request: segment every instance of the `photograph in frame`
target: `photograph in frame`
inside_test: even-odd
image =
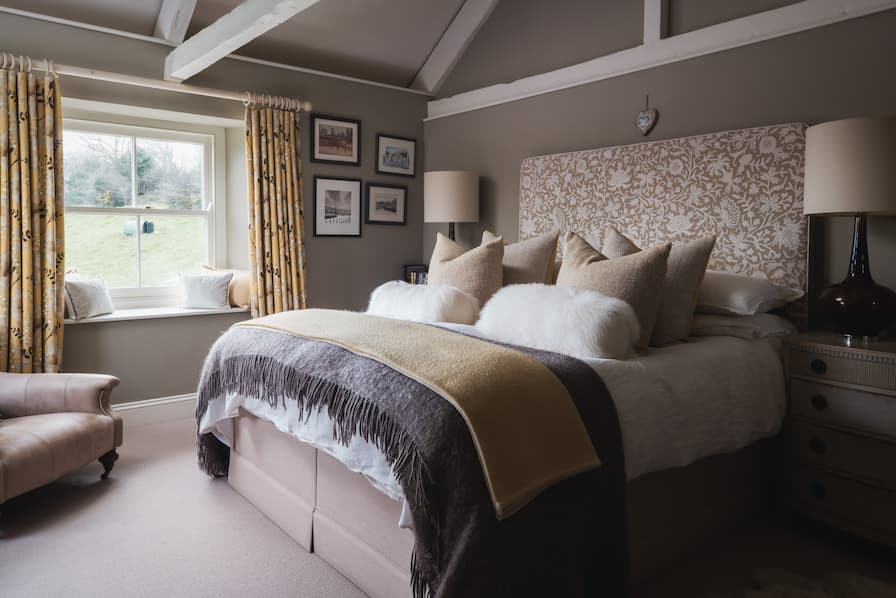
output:
[[[367,201],[365,222],[375,224],[384,224],[405,225],[407,221],[407,187],[403,186],[368,182],[366,186],[366,197]]]
[[[311,144],[312,148],[311,161],[350,165],[360,165],[360,121],[352,119],[311,114]]]
[[[362,206],[361,187],[361,180],[315,176],[314,181],[314,236],[360,236],[361,232]]]
[[[377,137],[377,155],[376,172],[380,174],[390,174],[410,177],[415,176],[415,157],[416,140],[379,133]]]

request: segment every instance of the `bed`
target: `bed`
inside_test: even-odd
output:
[[[618,412],[626,464],[628,539],[632,579],[638,580],[669,564],[674,556],[720,534],[763,507],[774,470],[773,439],[785,414],[784,382],[779,339],[746,340],[729,337],[704,337],[656,350],[627,361],[595,360],[587,364],[602,377]],[[802,162],[805,125],[791,124],[526,159],[521,166],[519,238],[525,239],[549,230],[573,230],[598,243],[605,224],[620,225],[644,243],[684,240],[708,233],[719,235],[709,267],[760,276],[797,288],[806,288],[807,233],[802,211]],[[355,438],[352,451],[335,441],[331,425],[318,413],[297,426],[274,411],[269,403],[249,396],[233,396],[205,416],[199,428],[213,432],[230,447],[228,482],[306,549],[314,551],[372,596],[411,595],[411,563],[414,538],[400,492],[384,456]],[[454,328],[475,336],[475,329]]]

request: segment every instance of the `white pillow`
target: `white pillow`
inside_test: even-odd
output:
[[[785,336],[796,332],[796,328],[792,322],[773,314],[761,313],[747,316],[696,314],[692,323],[691,336],[732,336],[747,339],[763,338],[777,336]]]
[[[199,274],[182,274],[180,278],[183,291],[183,307],[192,308],[225,309],[229,307],[228,292],[228,286],[233,276],[232,272],[212,272]]]
[[[102,279],[85,279],[77,277],[70,277],[65,280],[65,306],[69,318],[79,320],[114,312],[114,306],[105,283]]]
[[[804,291],[774,284],[766,280],[738,274],[707,269],[697,299],[696,313],[739,315],[750,315],[767,312],[785,305],[804,296]]]
[[[372,292],[366,313],[384,317],[422,322],[446,322],[464,324],[474,324],[479,314],[479,301],[472,295],[458,288],[448,285],[414,285],[401,281],[391,281],[381,285]]]
[[[540,284],[526,284],[505,286],[493,296],[483,308],[476,326],[483,334],[496,340],[570,355],[581,359],[598,358],[622,359],[629,356],[640,335],[640,326],[636,313],[628,303],[593,290]]]

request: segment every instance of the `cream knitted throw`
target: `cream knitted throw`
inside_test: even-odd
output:
[[[236,326],[268,329],[335,344],[356,354],[376,360],[423,384],[454,405],[466,422],[477,450],[490,494],[499,520],[510,516],[544,490],[559,481],[599,466],[600,461],[567,389],[547,367],[521,352],[435,327],[352,312],[310,309],[280,313],[241,323]]]

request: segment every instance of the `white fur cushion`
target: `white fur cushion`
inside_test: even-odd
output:
[[[496,293],[483,308],[476,326],[486,336],[501,341],[565,354],[580,358],[627,358],[640,335],[640,326],[636,313],[628,303],[592,290],[536,284],[506,286]]]
[[[414,285],[401,281],[391,281],[381,285],[372,292],[367,310],[369,314],[392,318],[423,322],[446,322],[464,324],[474,324],[478,318],[480,305],[474,296],[458,288],[448,285]]]

